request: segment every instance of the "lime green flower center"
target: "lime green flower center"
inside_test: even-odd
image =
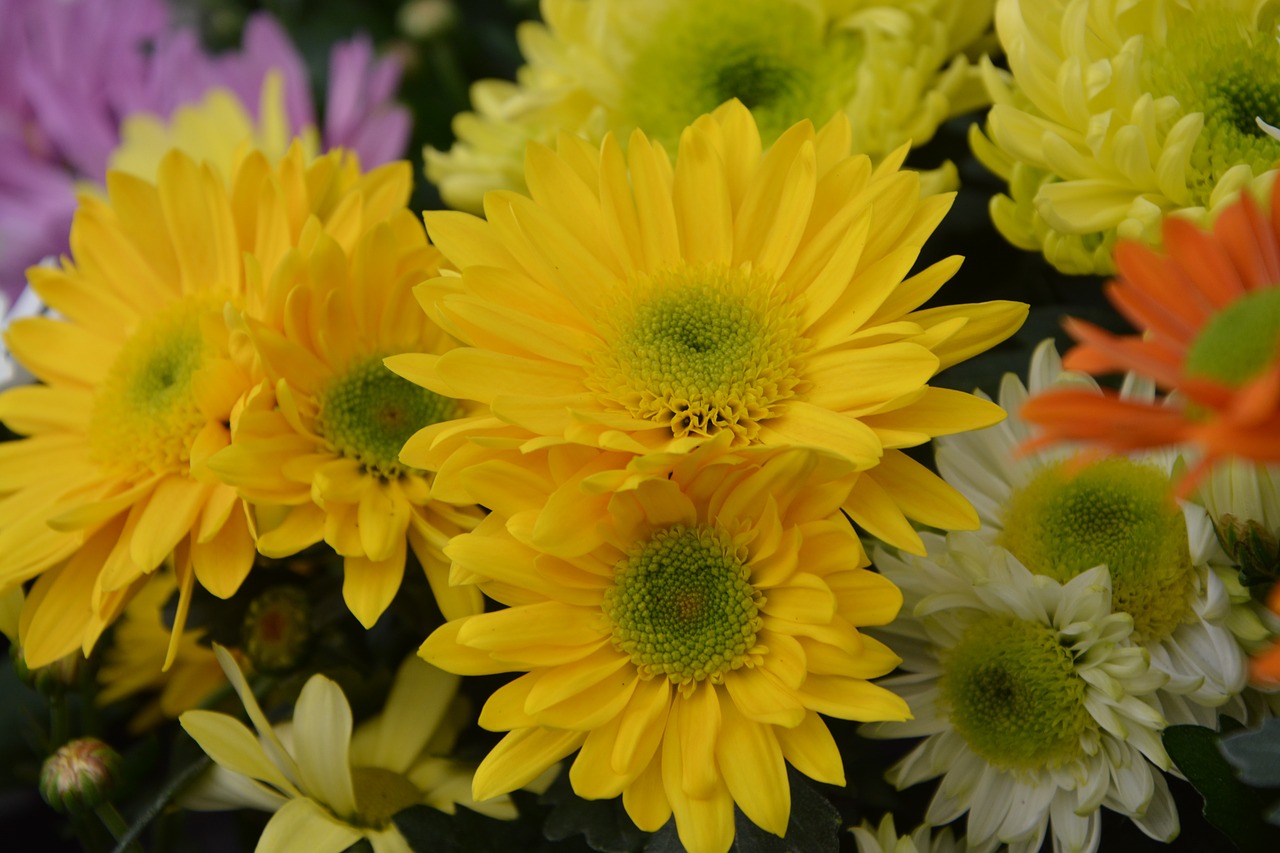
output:
[[[806,4],[771,0],[700,0],[696,3],[674,2],[633,47],[633,58],[626,72],[625,101],[635,124],[673,150],[681,130],[701,115],[736,97],[753,112],[766,146],[784,130],[804,118],[825,124],[854,94],[862,44],[860,36],[848,30],[829,29],[823,15]]]
[[[354,820],[373,827],[384,827],[395,814],[406,808],[423,803],[424,799],[423,793],[405,776],[385,768],[359,766],[351,768],[353,786],[358,814],[354,816]]]
[[[1085,705],[1086,683],[1075,671],[1073,654],[1059,642],[1057,631],[1045,625],[1006,617],[989,616],[969,627],[957,644],[944,655],[940,697],[954,727],[978,756],[999,769],[1029,771],[1061,765],[1080,755],[1082,736],[1096,726]]]
[[[620,411],[667,426],[674,436],[711,436],[728,429],[743,443],[756,438],[761,422],[777,414],[781,404],[792,396],[799,381],[796,361],[807,345],[800,333],[800,320],[792,304],[786,302],[772,277],[762,272],[717,265],[673,268],[636,281],[623,292],[600,326],[606,346],[593,355],[586,383]]]
[[[1203,113],[1205,124],[1194,146],[1187,184],[1205,200],[1227,170],[1239,164],[1250,165],[1256,175],[1273,168],[1280,160],[1280,142],[1263,133],[1254,120],[1259,117],[1273,124],[1280,118],[1280,47],[1273,32],[1261,30],[1253,21],[1217,4],[1202,4],[1205,12],[1171,22],[1165,45],[1152,51],[1145,69],[1150,90],[1158,96],[1172,95],[1178,101],[1182,114]]]
[[[1246,295],[1215,314],[1197,336],[1187,354],[1184,370],[1190,376],[1215,380],[1234,388],[1239,388],[1256,377],[1275,362],[1280,352],[1280,288],[1271,288]]]
[[[202,330],[201,319],[221,306],[208,299],[190,299],[178,303],[146,319],[122,347],[96,397],[90,427],[91,455],[95,462],[106,467],[149,470],[155,473],[188,473],[192,444],[209,419],[200,409],[192,378],[216,352]]]
[[[410,436],[424,427],[458,417],[462,411],[458,401],[431,392],[396,375],[383,365],[380,355],[356,363],[320,394],[316,429],[338,453],[357,460],[373,475],[389,479],[398,477],[413,470],[399,462],[399,453]]]
[[[744,553],[723,533],[711,527],[677,525],[657,531],[616,566],[613,586],[606,591],[603,608],[611,624],[614,645],[629,656],[646,677],[664,673],[673,683],[682,684],[710,679],[718,684],[724,673],[744,665],[752,655],[762,623],[759,613],[765,599],[751,584]]]
[[[1157,469],[1122,458],[1109,458],[1078,468],[1070,461],[1046,467],[1011,498],[1005,514],[1000,542],[1031,571],[1065,582],[1096,565],[1107,564],[1112,578],[1114,608],[1133,616],[1136,638],[1144,642],[1162,641],[1186,620],[1197,583],[1190,555],[1185,518],[1172,496],[1170,479]]]

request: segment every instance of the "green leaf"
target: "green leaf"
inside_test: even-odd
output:
[[[1271,718],[1266,721],[1260,730],[1242,731],[1222,737],[1220,747],[1225,757],[1237,771],[1240,779],[1250,785],[1260,787],[1280,787],[1280,718]]]
[[[837,809],[798,773],[789,767],[792,805],[786,837],[780,838],[755,825],[739,810],[735,808],[735,839],[731,849],[734,853],[837,853],[840,849],[840,831],[842,819]],[[685,853],[672,820],[654,835],[644,849],[645,853]]]
[[[1227,760],[1219,749],[1220,734],[1208,728],[1188,725],[1166,727],[1163,734],[1163,742],[1171,758],[1205,800],[1204,814],[1209,823],[1229,838],[1239,849],[1247,851],[1273,849],[1280,849],[1280,831],[1268,825],[1263,817],[1267,798],[1258,790],[1248,787],[1237,778]]]
[[[634,853],[642,849],[648,834],[637,828],[627,814],[620,798],[605,800],[586,800],[574,795],[566,773],[561,774],[543,796],[542,802],[555,805],[543,827],[544,834],[549,840],[560,841],[578,834],[584,835],[587,843],[592,849],[601,853]]]
[[[403,810],[394,816],[393,821],[412,849],[421,853],[497,853],[555,851],[588,853],[589,849],[583,841],[554,845],[543,837],[542,828],[547,810],[538,804],[536,796],[525,791],[515,791],[510,796],[517,806],[518,816],[515,820],[501,820],[485,816],[461,806],[451,815],[427,806],[416,806]]]

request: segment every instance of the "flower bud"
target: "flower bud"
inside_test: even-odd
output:
[[[1215,524],[1220,542],[1226,552],[1240,567],[1241,581],[1247,585],[1275,582],[1280,576],[1280,546],[1274,533],[1257,521],[1237,518],[1229,513],[1217,517]]]
[[[45,760],[40,773],[39,788],[44,800],[57,811],[75,814],[91,810],[108,799],[118,777],[122,760],[119,754],[105,743],[95,738],[83,738],[68,742]]]
[[[265,673],[286,673],[296,668],[308,653],[312,639],[310,602],[305,592],[295,586],[282,585],[268,589],[251,601],[247,609],[242,627],[242,647],[250,662],[257,671]]]

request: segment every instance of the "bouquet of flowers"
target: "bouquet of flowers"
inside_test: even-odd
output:
[[[1,823],[20,849],[103,851],[553,851],[743,853],[1275,849],[1280,833],[1280,463],[1280,2],[1272,0],[320,0],[4,0],[0,26],[0,286],[5,314],[0,426],[0,621],[10,653],[0,676]]]

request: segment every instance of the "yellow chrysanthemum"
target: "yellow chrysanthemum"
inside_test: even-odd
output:
[[[367,628],[373,626],[399,588],[406,562],[406,541],[420,561],[447,619],[482,611],[481,596],[473,589],[448,586],[448,564],[440,550],[451,537],[474,526],[480,511],[434,502],[429,475],[399,462],[398,453],[408,437],[422,427],[468,414],[474,407],[411,384],[383,367],[384,356],[405,351],[443,352],[453,344],[415,305],[411,288],[438,271],[439,253],[428,244],[421,222],[405,209],[366,233],[348,255],[332,238],[322,236],[274,275],[262,313],[244,319],[268,380],[249,397],[234,425],[231,445],[212,458],[210,468],[256,507],[259,552],[271,557],[287,557],[323,539],[345,558],[344,595],[350,609]]]
[[[174,660],[166,673],[164,669],[171,632],[163,620],[163,609],[177,588],[171,573],[163,572],[156,575],[129,603],[115,628],[98,674],[100,689],[96,699],[105,706],[143,692],[157,694],[129,722],[131,732],[139,733],[196,707],[227,682],[212,649],[200,642],[204,630],[185,630],[178,642]]]
[[[1280,6],[1269,0],[999,0],[996,26],[1012,72],[1012,81],[989,66],[983,70],[994,101],[985,137],[975,128],[970,136],[977,156],[1010,184],[1010,194],[993,199],[991,210],[997,228],[1016,246],[1041,251],[1057,268],[1070,273],[1112,272],[1112,249],[1118,236],[1159,245],[1161,218],[1172,213],[1204,223],[1247,186],[1262,192],[1280,163],[1280,145],[1255,121],[1280,119],[1280,50],[1275,23]]]
[[[459,674],[526,672],[491,695],[479,716],[482,728],[509,732],[476,771],[473,792],[481,800],[515,789],[577,749],[570,776],[576,794],[590,799],[622,796],[626,810],[640,829],[654,832],[674,816],[681,841],[691,853],[724,853],[734,838],[734,805],[765,830],[784,836],[791,811],[786,762],[817,781],[844,785],[843,760],[819,713],[854,720],[905,720],[909,714],[901,698],[865,680],[891,671],[900,658],[857,628],[890,622],[902,603],[899,589],[871,571],[853,529],[838,510],[853,474],[847,465],[807,450],[730,454],[715,446],[669,458],[665,475],[650,455],[628,472],[593,448],[561,445],[530,453],[516,488],[492,462],[472,474],[488,482],[495,512],[447,548],[456,577],[470,579],[509,608],[449,622],[430,635],[420,652],[430,662]],[[566,479],[580,486],[565,493]]]
[[[278,161],[295,141],[300,144],[308,162],[320,151],[319,136],[315,127],[292,128],[284,102],[284,83],[279,71],[272,70],[264,77],[256,122],[233,91],[221,88],[211,89],[199,102],[181,105],[168,120],[148,113],[134,113],[124,119],[120,128],[121,142],[110,158],[109,167],[154,182],[159,164],[168,151],[180,150],[200,162],[212,164],[226,180],[233,174],[236,161],[247,150],[261,151],[273,163]]]
[[[43,383],[0,394],[0,419],[26,439],[0,445],[0,589],[38,577],[24,608],[20,633],[29,666],[41,666],[81,647],[87,651],[149,575],[168,560],[174,565],[181,595],[170,658],[176,650],[194,579],[218,597],[232,595],[253,563],[255,550],[246,514],[234,489],[217,481],[206,462],[228,442],[233,409],[256,381],[251,349],[231,334],[223,313],[227,304],[255,314],[274,270],[294,257],[295,247],[327,234],[349,251],[363,232],[406,204],[411,182],[407,165],[388,166],[362,176],[352,160],[338,151],[306,164],[299,145],[274,167],[259,153],[245,154],[229,181],[177,151],[163,158],[154,184],[120,172],[108,174],[106,199],[84,197],[71,232],[72,256],[57,269],[33,268],[28,273],[35,291],[61,316],[14,322],[7,336],[8,349]]]
[[[822,123],[841,110],[853,119],[853,149],[880,159],[906,143],[925,144],[943,120],[987,103],[976,73],[959,51],[974,44],[989,27],[994,0],[909,0],[891,3],[844,0],[542,0],[543,23],[525,23],[518,33],[526,64],[515,83],[485,79],[472,88],[473,113],[462,113],[453,124],[458,141],[449,153],[426,149],[427,174],[451,206],[479,212],[483,192],[494,189],[524,190],[523,153],[529,140],[551,144],[560,132],[579,135],[594,143],[610,130],[624,138],[635,127],[672,148],[684,127],[729,99],[738,98],[753,110],[766,145],[802,118]],[[939,190],[954,182],[953,169],[936,173],[930,187]]]
[[[864,470],[844,508],[870,532],[907,550],[923,547],[906,517],[947,529],[977,527],[977,518],[964,499],[898,449],[926,443],[932,436],[990,425],[1005,416],[997,406],[967,394],[927,386],[937,372],[1002,340],[1021,324],[1027,306],[1003,301],[917,310],[953,274],[961,259],[947,258],[906,279],[924,242],[950,206],[951,196],[920,198],[918,174],[897,169],[905,148],[875,169],[867,156],[850,156],[850,124],[841,114],[819,133],[806,121],[786,132],[764,156],[752,113],[734,100],[685,132],[674,168],[662,150],[636,131],[625,156],[611,134],[598,149],[575,137],[562,137],[559,153],[531,144],[527,173],[533,199],[506,191],[488,195],[488,221],[457,212],[427,213],[427,226],[437,246],[459,270],[420,285],[418,297],[430,316],[468,345],[439,355],[402,355],[386,363],[399,374],[440,394],[483,402],[493,413],[425,429],[408,442],[401,457],[408,465],[440,470],[462,437],[497,431],[516,441],[522,430],[531,447],[566,441],[633,453],[687,451],[726,431],[735,446],[813,446],[830,452]],[[436,483],[445,494],[466,496],[442,471]]]

